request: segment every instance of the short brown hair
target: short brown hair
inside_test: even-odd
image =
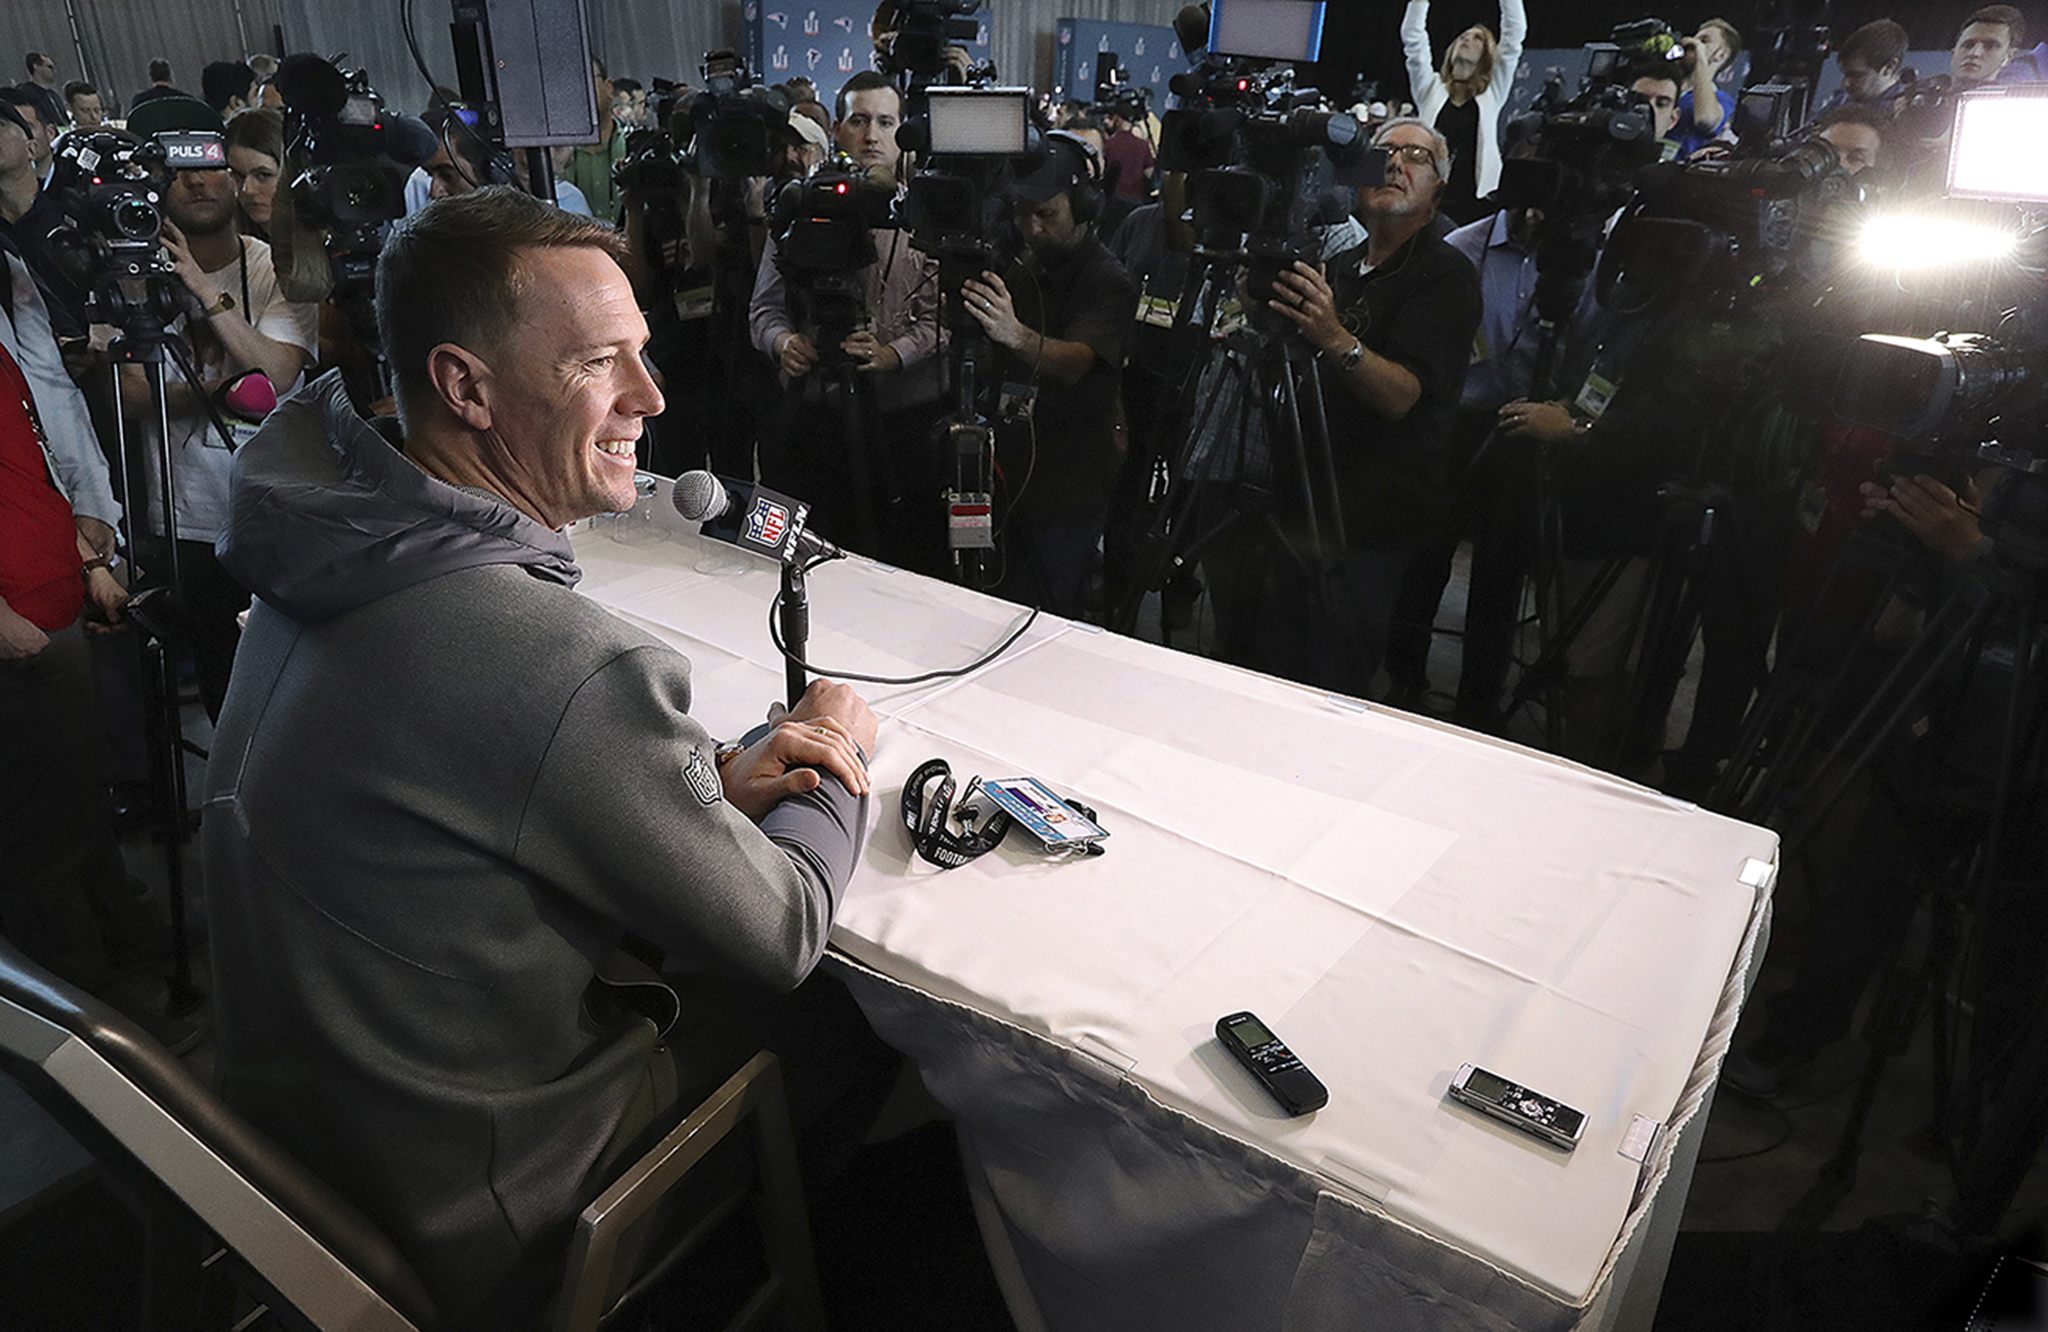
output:
[[[2018,9],[2009,5],[1999,4],[1979,8],[1964,21],[1963,28],[1979,23],[2003,25],[2008,29],[2010,46],[2016,51],[2025,45],[2026,27],[2024,17]]]
[[[1844,39],[1837,51],[1838,62],[1854,57],[1876,70],[1902,60],[1909,46],[1909,36],[1904,26],[1894,20],[1881,18],[1862,25]]]
[[[282,166],[283,160],[283,115],[275,110],[252,108],[241,111],[227,122],[224,137],[224,146],[228,148],[242,147],[265,154]]]
[[[1740,55],[1743,49],[1743,41],[1739,32],[1728,20],[1716,17],[1705,20],[1699,27],[1703,28],[1715,28],[1721,32],[1729,52],[1729,64],[1732,65],[1736,57]]]
[[[394,227],[377,261],[376,310],[378,330],[395,379],[400,407],[428,401],[427,360],[432,348],[447,342],[482,352],[518,323],[521,288],[519,261],[529,250],[570,247],[597,248],[622,263],[628,253],[623,235],[607,224],[548,205],[508,186],[487,186],[464,195],[435,201]]]

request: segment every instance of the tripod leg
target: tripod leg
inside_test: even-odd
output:
[[[1784,729],[1773,740],[1768,761],[1760,776],[1752,770],[1749,774],[1749,791],[1738,803],[1712,803],[1712,807],[1758,821],[1768,821],[1765,815],[1792,780],[1829,711],[1829,706],[1873,649],[1874,631],[1885,609],[1898,590],[1913,559],[1910,552],[1900,554],[1882,587],[1867,605],[1832,675],[1820,689],[1806,697],[1804,711],[1798,709],[1797,675],[1819,642],[1818,623],[1824,603],[1817,599],[1791,649],[1781,649],[1771,682],[1728,770],[1733,775],[1751,763],[1781,714],[1786,718]],[[1831,585],[1848,552],[1844,550],[1830,570],[1823,589]]]
[[[1226,357],[1218,366],[1188,432],[1169,463],[1169,491],[1155,509],[1153,520],[1140,540],[1134,557],[1131,584],[1111,626],[1119,633],[1132,634],[1146,595],[1162,587],[1169,569],[1178,570],[1192,563],[1174,550],[1174,535],[1190,518],[1202,483],[1189,478],[1192,457],[1236,372],[1234,364]]]
[[[1990,615],[1994,604],[1988,600],[1968,616],[1937,650],[1918,678],[1909,682],[1889,715],[1873,729],[1860,752],[1817,802],[1800,809],[1798,820],[1784,836],[1787,846],[1802,843],[1820,824],[1888,740],[1904,725],[1921,696],[1961,653]],[[1874,697],[1835,741],[1816,768],[1814,784],[1823,779],[1854,737],[1867,728],[1886,696],[1904,676],[1906,668],[1918,653],[1917,649],[1900,662]],[[1922,643],[1934,637],[1936,628],[1950,618],[1949,613],[1957,604],[1952,600],[1922,634]]]

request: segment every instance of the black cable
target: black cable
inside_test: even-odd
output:
[[[1696,1162],[1697,1166],[1734,1162],[1761,1156],[1780,1149],[1788,1143],[1793,1135],[1793,1129],[1789,1116],[1784,1110],[1772,1105],[1765,1106],[1780,1123],[1781,1131],[1774,1140],[1761,1147],[1715,1156],[1700,1156]]]
[[[779,588],[769,606],[769,629],[771,641],[785,659],[820,677],[879,685],[915,685],[941,679],[962,677],[992,662],[1013,646],[1035,622],[1042,612],[1034,607],[1023,622],[995,647],[981,657],[965,666],[936,670],[908,677],[890,677],[820,668],[790,650],[781,636],[779,617],[783,597]],[[802,567],[805,574],[827,560],[821,557]]]

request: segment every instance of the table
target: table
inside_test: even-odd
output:
[[[929,1089],[957,1118],[985,1240],[1020,1328],[1520,1328],[1648,1326],[1718,1073],[1767,932],[1776,836],[1621,780],[1515,746],[1045,616],[1002,658],[970,676],[916,687],[863,687],[879,716],[874,827],[832,933],[845,976],[881,1035],[916,1059]],[[739,734],[780,691],[781,665],[766,632],[774,566],[698,536],[669,510],[664,489],[639,512],[576,533],[585,593],[693,658],[696,714],[715,735]],[[811,660],[828,668],[896,676],[974,660],[1020,621],[1012,605],[862,560],[813,572]],[[1034,775],[1096,807],[1112,836],[1104,857],[1053,864],[1016,844],[944,874],[914,858],[894,810],[908,773],[936,755],[965,777]],[[1533,1086],[1590,1116],[1582,1144],[1568,1156],[1446,1100],[1447,1082],[1467,1060]],[[1261,1015],[1330,1087],[1328,1107],[1289,1120],[1214,1042],[1215,1018],[1245,1007]]]

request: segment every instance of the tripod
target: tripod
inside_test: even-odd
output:
[[[182,342],[155,316],[162,307],[154,300],[128,308],[121,335],[108,347],[115,405],[116,455],[122,460],[121,485],[130,551],[138,549],[138,510],[127,436],[126,413],[120,409],[122,371],[128,365],[140,366],[147,380],[156,435],[156,464],[159,478],[158,515],[164,545],[161,592],[169,601],[168,614],[152,614],[148,592],[135,597],[128,618],[144,631],[145,730],[151,777],[152,837],[163,849],[172,933],[172,972],[168,980],[171,1012],[188,1012],[204,998],[194,983],[187,923],[183,857],[197,819],[189,812],[184,762],[187,754],[205,761],[208,753],[184,737],[174,649],[185,602],[175,507],[175,469],[165,368],[168,359],[188,381],[194,380]],[[210,423],[232,448],[232,438],[216,416]]]
[[[1787,843],[1809,838],[1872,760],[1926,718],[1925,745],[1941,753],[1962,727],[1969,681],[1986,672],[1998,626],[2012,629],[2010,672],[1998,704],[1998,745],[1982,810],[1940,815],[1974,830],[1955,858],[1956,870],[1935,887],[1931,939],[1919,968],[1904,969],[1905,931],[1902,917],[1868,1031],[1869,1049],[1855,1097],[1834,1153],[1783,1223],[1787,1229],[1817,1229],[1854,1185],[1868,1118],[1889,1062],[1906,1048],[1923,1012],[1933,1012],[1937,1128],[1950,1140],[1957,1199],[1952,1215],[1963,1235],[1988,1235],[2003,1216],[2048,1124],[2036,1078],[2048,1057],[2048,1032],[2041,1024],[2047,993],[2039,983],[2035,914],[2044,889],[2037,838],[2045,760],[2042,697],[2048,673],[2039,642],[2048,613],[2048,564],[2040,545],[2018,531],[1989,558],[1968,570],[1819,762],[1777,791],[1775,806],[1793,819]],[[1953,987],[1969,1000],[1976,1019],[1969,1049],[1951,1051],[1945,997]],[[1947,706],[1924,710],[1921,703],[1950,676],[1957,682]],[[2024,473],[2013,483],[2023,490],[2041,486],[2038,478]],[[1958,974],[1964,957],[1977,958],[1974,974]],[[1951,1071],[1958,1056],[1966,1073],[1958,1087]],[[1879,591],[1878,602],[1889,600],[1896,576]],[[1851,655],[1868,652],[1867,632]]]
[[[1219,540],[1250,524],[1269,549],[1280,554],[1313,588],[1318,604],[1328,611],[1327,552],[1344,549],[1345,535],[1322,386],[1312,348],[1295,332],[1256,312],[1253,325],[1234,334],[1193,373],[1205,382],[1187,432],[1169,464],[1169,485],[1138,545],[1131,585],[1111,624],[1121,633],[1132,632],[1146,595],[1184,577]],[[1244,254],[1198,250],[1178,318],[1189,322],[1245,259]],[[1220,513],[1204,513],[1204,492],[1227,486],[1229,496]],[[1297,544],[1282,517],[1283,497],[1274,486],[1287,486],[1285,510],[1297,518],[1304,540]],[[1235,412],[1235,446],[1225,443],[1229,423],[1218,418]]]

